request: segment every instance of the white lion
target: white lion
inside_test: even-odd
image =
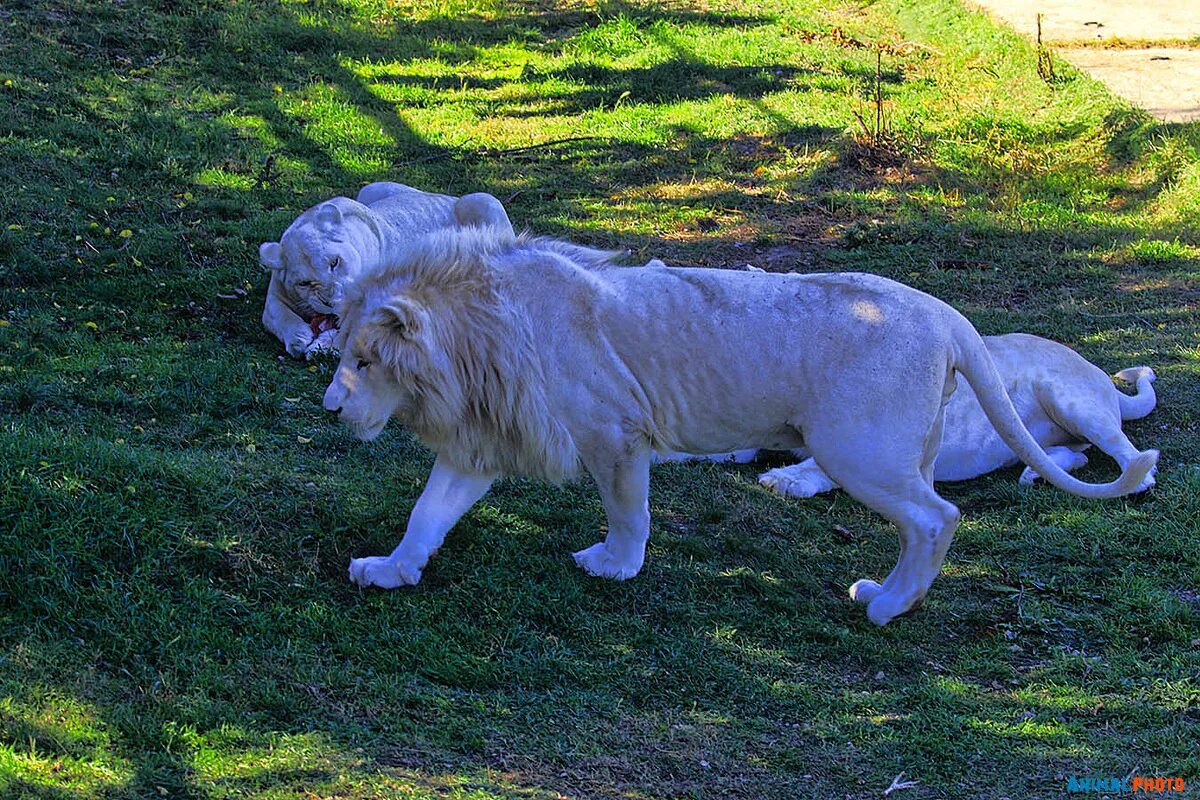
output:
[[[1065,471],[1077,470],[1089,461],[1082,451],[1092,444],[1112,457],[1125,470],[1139,454],[1122,430],[1122,421],[1148,416],[1156,404],[1153,369],[1143,366],[1127,368],[1115,374],[1114,378],[1135,384],[1136,394],[1132,396],[1120,392],[1106,374],[1067,346],[1025,333],[983,338],[1022,422],[1055,463]],[[959,386],[946,405],[943,439],[934,466],[934,481],[967,480],[1020,462],[1019,458],[995,431],[970,386]],[[780,494],[793,497],[808,497],[838,488],[813,459],[809,458],[798,464],[769,470],[759,478],[760,483]],[[1031,484],[1039,475],[1027,466],[1018,481]],[[1150,489],[1155,483],[1152,470],[1134,491]],[[808,454],[801,450],[793,452],[802,457]],[[741,452],[729,456],[744,459]]]
[[[966,319],[943,302],[893,281],[867,274],[775,274],[651,266],[641,269],[611,267],[568,244],[479,229],[433,233],[398,262],[352,286],[343,310],[342,357],[323,403],[365,441],[378,435],[393,416],[407,425],[437,453],[432,473],[410,516],[404,538],[389,556],[352,559],[349,578],[360,586],[396,587],[415,583],[448,531],[500,475],[517,474],[563,481],[583,466],[596,481],[609,520],[606,539],[574,555],[589,574],[627,580],[642,568],[649,533],[648,474],[653,451],[720,452],[737,447],[808,448],[821,467],[853,496],[898,525],[902,544],[898,564],[882,584],[860,579],[849,591],[880,626],[921,602],[939,570],[958,522],[960,512],[933,491],[933,465],[941,438],[944,405],[960,372],[975,389],[983,409],[1005,442],[1054,485],[1084,497],[1116,497],[1133,491],[1157,462],[1157,451],[1140,453],[1117,480],[1100,486],[1079,481],[1060,469],[1022,425],[982,340]]]
[[[511,232],[512,228],[502,204],[490,194],[474,193],[460,198],[425,192],[398,183],[382,182],[365,185],[355,201],[340,196],[306,210],[289,227],[279,241],[260,244],[260,261],[272,273],[262,318],[264,326],[284,344],[288,354],[298,358],[331,348],[337,325],[332,313],[337,287],[396,258],[401,248],[420,235],[439,228],[462,226],[498,226]]]

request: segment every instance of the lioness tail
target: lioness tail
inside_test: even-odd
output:
[[[1118,391],[1121,416],[1123,420],[1139,419],[1149,414],[1156,407],[1156,394],[1151,384],[1156,380],[1156,373],[1148,366],[1138,366],[1124,369],[1116,373],[1113,377],[1135,385],[1136,393],[1131,396]]]

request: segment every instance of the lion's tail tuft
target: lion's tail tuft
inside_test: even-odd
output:
[[[1120,370],[1113,376],[1119,380],[1135,384],[1136,393],[1131,396],[1119,391],[1119,397],[1121,416],[1123,420],[1139,419],[1148,415],[1156,406],[1157,399],[1152,384],[1157,378],[1154,370],[1146,366],[1138,366]]]

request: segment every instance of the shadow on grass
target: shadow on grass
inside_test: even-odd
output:
[[[1093,689],[1078,688],[1065,707],[1024,688],[1041,674],[1063,676],[1053,664],[1067,645],[1120,659],[1123,651],[1063,594],[1047,596],[1054,617],[1022,612],[1005,582],[1020,580],[986,566],[987,545],[969,541],[954,558],[971,576],[946,575],[935,587],[931,608],[884,631],[872,629],[843,593],[867,562],[886,569],[894,548],[886,527],[841,497],[784,505],[752,484],[754,468],[672,467],[655,477],[651,558],[641,579],[620,586],[587,580],[571,566],[565,553],[594,539],[603,517],[591,487],[504,482],[457,530],[419,588],[400,593],[356,592],[344,582],[347,555],[389,546],[428,459],[409,441],[355,448],[388,457],[385,464],[326,461],[307,477],[342,484],[367,477],[374,488],[367,507],[307,508],[308,499],[269,469],[164,460],[141,475],[142,495],[185,481],[166,506],[150,502],[97,510],[104,527],[46,522],[64,577],[6,589],[0,611],[8,619],[41,618],[0,661],[3,694],[53,715],[47,693],[69,709],[75,697],[94,710],[98,735],[69,742],[10,711],[2,717],[4,743],[52,773],[76,761],[118,759],[131,775],[101,797],[207,796],[293,788],[388,797],[387,788],[469,787],[501,797],[520,792],[603,798],[636,791],[649,796],[793,797],[798,781],[820,796],[882,780],[893,762],[930,782],[969,775],[976,753],[1004,752],[1011,780],[996,791],[1021,791],[1090,762],[1104,736],[1095,726],[1125,719],[1136,701],[1144,735],[1157,738],[1188,727],[1166,707],[1113,695],[1118,665]],[[109,456],[81,460],[71,445],[25,436],[50,464],[91,464],[79,478],[96,492],[130,468]],[[181,506],[222,560],[253,559],[231,570],[208,568],[188,554],[196,535],[162,524],[180,516]],[[259,498],[226,508],[202,506],[235,471]],[[2,554],[13,575],[45,575],[44,552],[11,550]],[[297,551],[297,519],[331,532],[311,563]],[[1127,513],[1103,521],[1110,554],[1137,521]],[[23,503],[58,508],[50,487],[24,481]],[[1064,559],[1094,568],[1113,559],[1087,555],[1089,534]],[[139,529],[134,557],[112,557],[128,525]],[[832,511],[864,538],[850,544],[828,527]],[[1012,503],[979,519],[1011,524]],[[36,585],[37,605],[9,602]],[[30,674],[54,687],[39,695]],[[1133,558],[1136,546],[1125,544],[1120,559]]]

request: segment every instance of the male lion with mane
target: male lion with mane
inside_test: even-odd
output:
[[[771,274],[695,268],[612,267],[603,255],[556,240],[516,237],[494,228],[431,233],[388,267],[355,283],[342,306],[341,359],[323,403],[363,440],[375,438],[393,417],[403,422],[437,454],[431,475],[410,516],[404,538],[389,556],[352,559],[348,575],[357,585],[390,588],[415,584],[447,533],[500,475],[521,475],[561,481],[586,468],[597,484],[609,520],[606,539],[573,555],[588,574],[624,580],[641,570],[649,534],[648,469],[653,452],[720,452],[748,446],[776,449],[807,448],[818,465],[847,492],[897,525],[902,539],[898,564],[882,583],[859,579],[849,591],[879,626],[921,602],[940,569],[958,522],[959,510],[933,490],[933,465],[941,438],[944,406],[961,373],[999,434],[1022,460],[1059,488],[1087,498],[1114,497],[1134,491],[1157,461],[1157,451],[1144,451],[1110,484],[1085,484],[1060,469],[1023,427],[978,333],[962,315],[935,297],[869,274]]]

